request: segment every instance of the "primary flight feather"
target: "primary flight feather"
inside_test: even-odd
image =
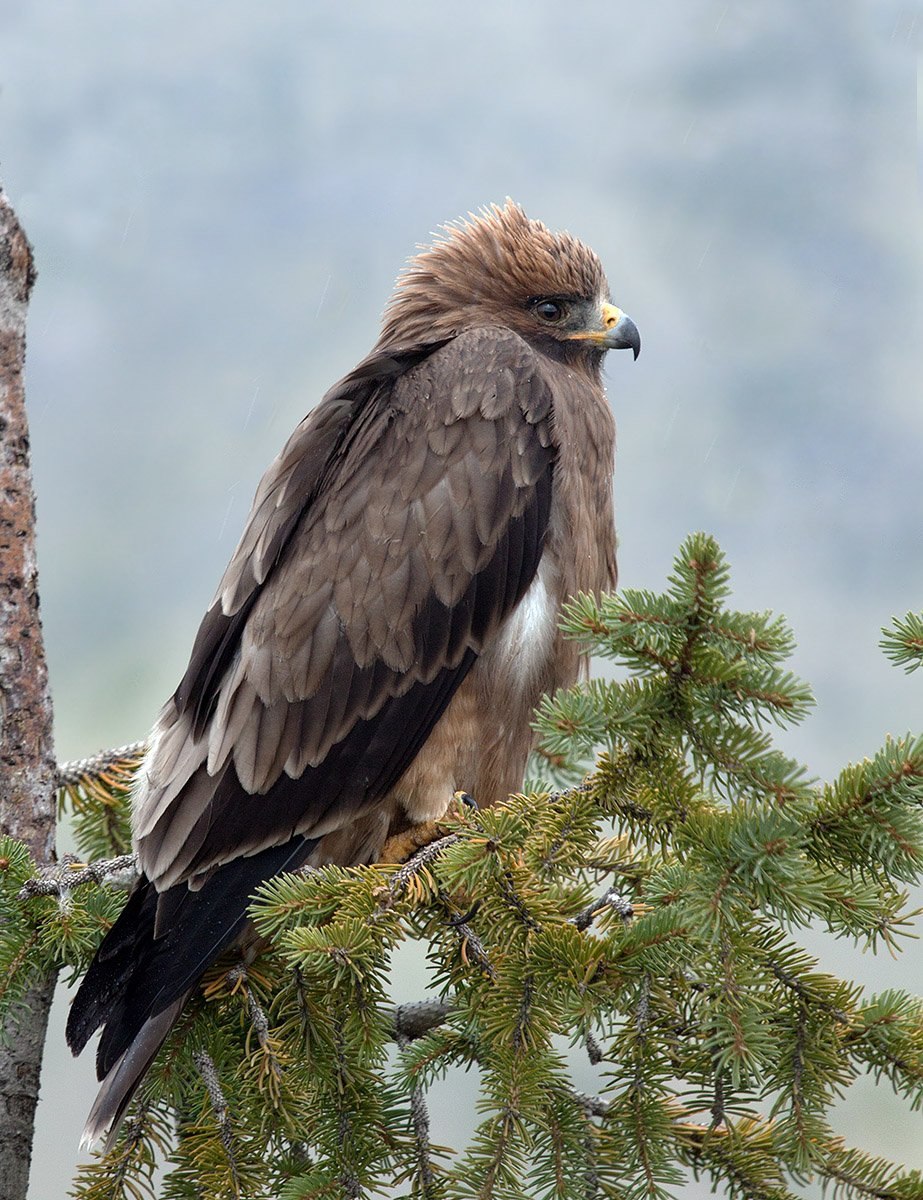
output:
[[[641,349],[637,328],[612,302],[597,255],[568,234],[555,234],[510,202],[455,225],[413,259],[400,277],[374,350],[301,422],[258,486],[246,528],[197,635],[186,674],[154,726],[134,795],[134,840],[142,875],[90,967],[70,1011],[66,1036],[77,1053],[102,1024],[96,1067],[103,1084],[87,1123],[85,1142],[113,1135],[136,1088],[205,968],[245,933],[250,895],[269,876],[306,865],[374,863],[391,833],[442,816],[459,789],[487,806],[520,788],[532,739],[530,716],[543,694],[574,682],[585,660],[557,628],[561,606],[569,595],[614,588],[616,580],[612,495],[614,424],[601,382],[601,359],[612,348]]]

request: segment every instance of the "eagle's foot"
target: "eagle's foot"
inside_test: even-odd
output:
[[[380,864],[400,864],[405,862],[419,850],[451,832],[440,821],[434,820],[411,826],[387,839],[378,858]],[[463,791],[455,791],[446,814],[464,820],[479,810],[477,804],[471,795]]]
[[[398,864],[406,862],[416,852],[444,835],[446,830],[435,821],[429,821],[411,827],[389,838],[385,843],[379,856],[378,862],[385,864]]]

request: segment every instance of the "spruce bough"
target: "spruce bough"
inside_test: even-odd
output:
[[[621,666],[625,677],[558,694],[537,715],[545,789],[446,821],[445,836],[403,866],[319,870],[276,878],[257,895],[251,913],[269,948],[248,966],[229,956],[210,971],[146,1080],[114,1151],[81,1170],[72,1195],[88,1200],[146,1197],[361,1198],[385,1187],[428,1200],[541,1198],[637,1200],[670,1196],[692,1174],[734,1200],[786,1200],[817,1178],[843,1199],[920,1200],[923,1176],[846,1147],[829,1124],[832,1103],[857,1075],[870,1071],[917,1109],[923,1104],[923,1002],[896,990],[874,995],[824,972],[796,940],[808,923],[871,947],[895,947],[910,917],[904,888],[923,876],[923,736],[889,740],[879,753],[820,786],[773,745],[772,728],[800,720],[812,702],[807,687],[783,668],[793,642],[782,619],[728,609],[728,568],[714,540],[697,534],[683,544],[664,594],[626,590],[599,602],[578,596],[566,612],[566,630]],[[40,874],[23,847],[0,845],[0,1005],[15,1003],[36,973],[64,965],[80,973],[121,902],[116,877],[126,863]],[[63,794],[86,860],[125,855],[129,762],[66,776]],[[480,1121],[468,1146],[456,1152],[430,1144],[426,1105],[427,1086],[457,1065],[478,1071]],[[408,939],[426,945],[435,1003],[396,1011],[388,997],[391,956]],[[910,671],[923,660],[923,619],[910,613],[884,634],[884,651]],[[568,1066],[567,1042],[598,1065],[598,1095],[575,1091]],[[583,784],[568,785],[603,747]]]

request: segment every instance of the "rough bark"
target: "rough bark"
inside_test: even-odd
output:
[[[37,862],[49,863],[54,857],[55,818],[52,713],[40,621],[34,532],[35,516],[23,382],[26,307],[35,276],[31,248],[4,193],[0,189],[0,831],[26,843]],[[36,983],[0,1032],[0,1198],[20,1200],[26,1197],[40,1072],[48,1017],[55,981],[53,976]]]

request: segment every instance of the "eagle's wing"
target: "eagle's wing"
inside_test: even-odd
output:
[[[336,390],[295,436],[260,485],[252,517],[199,633],[189,669],[156,734],[136,817],[136,835],[142,868],[160,889],[196,877],[235,857],[336,828],[384,795],[409,765],[487,640],[523,596],[539,564],[548,520],[554,456],[550,427],[551,393],[533,352],[519,337],[496,327],[466,332],[392,378],[368,380],[344,418],[335,411],[344,402]]]
[[[244,928],[248,900],[261,880],[304,861],[315,838],[344,824],[387,794],[415,757],[481,650],[524,595],[539,565],[548,523],[555,457],[551,389],[532,350],[513,333],[494,327],[470,331],[437,346],[373,356],[331,391],[295,433],[260,484],[245,532],[201,626],[185,677],[158,721],[136,799],[136,841],[144,876],[87,972],[68,1019],[68,1041],[77,1052],[103,1022],[96,1067],[108,1079],[87,1129],[113,1127],[168,1028],[158,1016],[183,997],[205,968]]]

